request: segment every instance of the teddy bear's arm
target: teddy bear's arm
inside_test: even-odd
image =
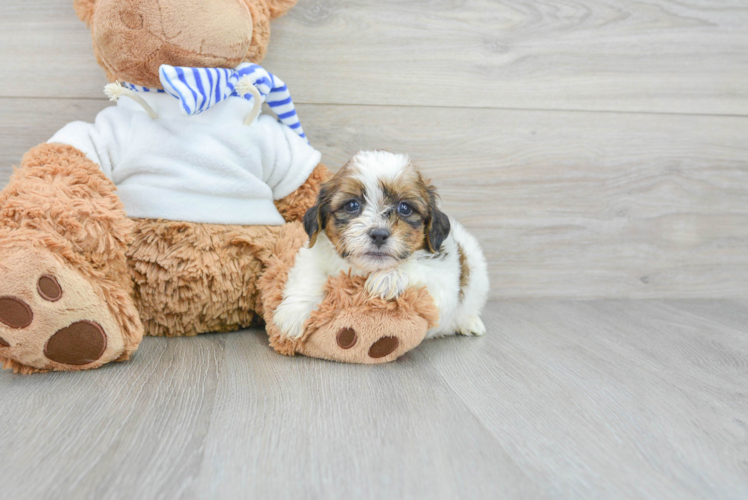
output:
[[[280,213],[287,222],[297,221],[301,221],[306,211],[314,205],[321,185],[329,179],[332,175],[325,165],[320,162],[302,185],[289,195],[274,202],[276,207]]]

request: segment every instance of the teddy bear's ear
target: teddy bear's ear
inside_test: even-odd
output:
[[[95,4],[96,0],[73,0],[73,6],[75,10],[78,17],[90,27],[93,16],[95,8]]]
[[[268,6],[271,18],[272,19],[279,17],[286,14],[297,2],[299,0],[265,0]]]

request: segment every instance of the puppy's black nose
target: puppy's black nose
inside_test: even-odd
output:
[[[370,230],[369,235],[377,247],[380,247],[385,244],[391,233],[388,229],[380,228]]]

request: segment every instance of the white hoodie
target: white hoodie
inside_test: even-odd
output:
[[[240,97],[230,97],[198,115],[185,116],[181,113],[178,100],[165,93],[139,93],[159,116],[153,120],[140,105],[125,96],[116,105],[99,112],[94,123],[72,122],[56,133],[48,142],[70,145],[82,151],[91,160],[100,166],[104,174],[113,181],[129,217],[162,219],[207,223],[253,225],[279,225],[285,222],[272,202],[290,194],[303,184],[320,161],[321,154],[289,128],[270,116],[261,114],[250,126],[242,123],[253,107],[251,102]]]

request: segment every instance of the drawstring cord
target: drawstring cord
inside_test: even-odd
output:
[[[148,114],[153,119],[158,119],[158,115],[148,103],[140,96],[135,92],[126,88],[119,82],[116,82],[105,85],[104,92],[110,100],[116,102],[122,97],[127,97],[138,103]],[[255,87],[250,77],[246,76],[237,81],[236,90],[240,95],[250,94],[254,97],[252,110],[245,119],[243,125],[251,125],[260,113],[262,104],[262,97],[259,91]]]
[[[252,94],[253,98],[253,108],[244,121],[244,125],[251,125],[260,113],[262,102],[262,97],[259,91],[256,89],[252,80],[249,76],[243,76],[237,83],[234,90],[240,95]]]
[[[104,92],[110,100],[116,102],[122,97],[127,97],[140,104],[152,119],[158,119],[158,115],[146,101],[135,92],[122,86],[120,82],[116,82],[105,85]]]

